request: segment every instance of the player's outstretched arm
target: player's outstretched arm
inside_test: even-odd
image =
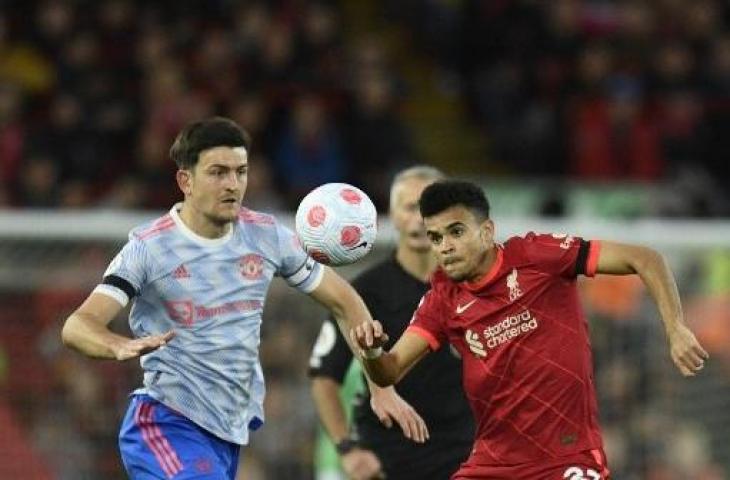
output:
[[[371,320],[361,323],[350,331],[350,340],[355,347],[369,378],[376,384],[382,387],[396,384],[409,370],[429,352],[428,343],[420,336],[406,331],[398,340],[390,351],[384,353],[382,346],[389,340],[380,322]]]
[[[311,297],[328,309],[337,322],[340,329],[345,339],[349,340],[348,334],[349,330],[362,322],[372,320],[371,315],[364,302],[358,293],[348,282],[329,267],[325,267],[324,275],[319,285],[310,293]],[[350,345],[355,354],[354,346]]]
[[[627,274],[638,274],[651,294],[659,310],[669,342],[672,360],[684,376],[693,376],[704,367],[704,362],[709,356],[699,343],[684,321],[681,303],[675,279],[664,257],[654,250],[646,247],[602,241],[597,268],[597,273],[620,275]]]
[[[62,330],[62,340],[65,345],[87,356],[95,358],[125,360],[137,357],[154,350],[166,344],[175,334],[171,331],[164,334],[135,339],[128,338],[110,331],[108,325],[111,321],[123,308],[117,301],[106,295],[98,293],[92,293],[75,312],[68,317]]]

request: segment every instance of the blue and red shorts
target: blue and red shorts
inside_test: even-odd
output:
[[[121,427],[119,437],[119,447],[123,463],[129,477],[134,480],[235,480],[239,457],[240,445],[223,440],[203,429],[187,418],[147,395],[133,395]]]

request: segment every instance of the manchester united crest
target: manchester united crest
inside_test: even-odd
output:
[[[260,278],[263,272],[263,259],[260,255],[254,254],[249,254],[242,257],[239,262],[240,267],[240,271],[243,277],[249,280],[254,280]]]

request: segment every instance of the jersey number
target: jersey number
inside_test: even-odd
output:
[[[601,478],[600,474],[593,469],[589,468],[585,470],[577,466],[573,466],[568,468],[564,473],[562,478],[568,480],[600,480]]]

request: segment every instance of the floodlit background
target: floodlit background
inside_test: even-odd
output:
[[[492,202],[499,238],[534,230],[644,243],[666,252],[677,274],[688,319],[713,357],[699,378],[684,380],[672,368],[655,309],[636,278],[605,278],[580,284],[591,324],[601,411],[610,465],[617,480],[716,480],[730,478],[730,265],[730,7],[721,0],[590,1],[540,0],[147,1],[103,0],[34,1],[0,0],[0,479],[124,479],[116,447],[117,429],[129,392],[141,383],[137,363],[94,362],[63,349],[59,337],[61,322],[93,288],[131,226],[167,210],[179,198],[167,150],[176,132],[188,121],[215,114],[233,117],[255,137],[246,206],[279,215],[288,224],[299,199],[314,186],[330,181],[348,181],[364,189],[381,209],[382,233],[376,250],[362,263],[340,271],[349,277],[390,252],[393,236],[385,217],[389,182],[395,170],[416,163],[428,163],[483,184]],[[261,353],[268,385],[267,422],[245,449],[241,479],[312,479],[316,419],[305,376],[309,351],[324,313],[307,298],[275,281],[267,304]],[[119,317],[113,327],[124,332],[125,317]]]

